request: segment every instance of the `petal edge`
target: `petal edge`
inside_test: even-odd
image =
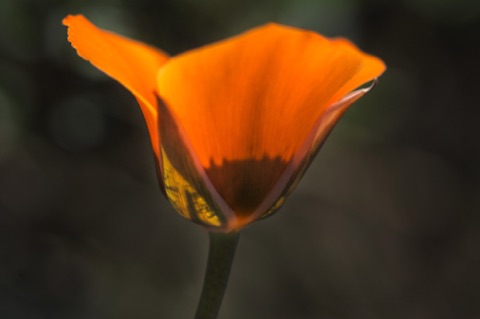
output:
[[[62,20],[64,25],[68,27],[68,40],[76,50],[79,56],[83,58],[102,71],[122,84],[137,98],[146,121],[155,155],[159,155],[157,120],[157,110],[155,94],[156,90],[156,75],[161,66],[168,60],[168,55],[162,51],[153,47],[134,40],[129,39],[105,30],[98,28],[82,15],[69,15]]]

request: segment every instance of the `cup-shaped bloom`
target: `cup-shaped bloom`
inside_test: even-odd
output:
[[[162,51],[142,43],[122,37],[96,27],[81,15],[66,17],[63,22],[68,28],[68,39],[79,55],[126,87],[137,99],[146,121],[158,167],[160,182],[166,196],[181,215],[212,230],[227,232],[237,230],[254,221],[276,211],[296,185],[331,130],[350,105],[369,91],[373,87],[358,88],[364,84],[375,79],[386,69],[384,63],[379,59],[363,52],[346,39],[328,39],[313,32],[271,23],[250,30],[237,36],[186,52],[170,58]]]

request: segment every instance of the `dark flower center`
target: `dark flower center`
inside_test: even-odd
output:
[[[251,159],[243,160],[223,161],[221,165],[216,165],[212,162],[209,168],[205,170],[214,187],[239,218],[248,217],[261,203],[278,180],[288,163],[279,157],[271,158],[265,157],[259,160]]]

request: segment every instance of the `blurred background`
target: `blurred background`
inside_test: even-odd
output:
[[[99,26],[158,46],[172,55],[237,33],[270,20],[310,29],[327,36],[347,36],[366,51],[385,59],[388,69],[375,89],[348,111],[326,143],[296,191],[276,215],[248,227],[242,236],[220,319],[271,318],[416,318],[480,318],[480,108],[478,95],[480,67],[480,1],[403,0],[390,3],[378,0],[229,0],[102,0],[92,1],[36,0],[0,0],[0,319],[115,319],[192,318],[201,288],[207,253],[207,233],[178,215],[162,196],[156,178],[153,158],[144,121],[133,97],[125,89],[78,57],[67,41],[61,19],[69,13],[82,13]]]

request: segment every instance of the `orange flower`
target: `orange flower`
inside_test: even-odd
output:
[[[227,232],[238,229],[277,210],[301,177],[330,131],[349,106],[369,91],[372,87],[355,89],[379,76],[386,68],[382,61],[361,51],[346,39],[327,39],[316,33],[271,23],[250,30],[240,35],[169,58],[165,53],[152,47],[97,28],[81,15],[70,16],[62,21],[68,28],[68,39],[79,55],[126,87],[136,97],[146,120],[164,191],[171,203],[181,215],[212,230]]]

